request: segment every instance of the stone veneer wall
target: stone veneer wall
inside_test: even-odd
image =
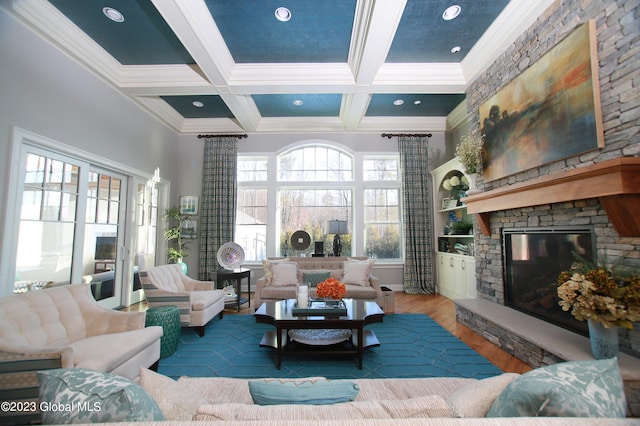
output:
[[[596,20],[600,86],[605,142],[604,148],[486,183],[480,179],[479,189],[488,190],[613,158],[640,155],[640,0],[568,0],[555,2],[490,68],[471,83],[467,91],[468,119],[472,135],[480,136],[479,107],[500,89],[525,70],[580,25],[591,19]],[[627,238],[619,237],[596,198],[499,212],[491,214],[491,236],[486,236],[476,233],[477,287],[479,297],[504,305],[504,292],[501,229],[505,227],[526,227],[580,225],[591,225],[595,228],[598,257],[610,262],[620,259],[627,265],[640,269],[640,237]],[[621,346],[626,351],[640,357],[640,324],[636,324],[634,331],[621,333]],[[511,339],[490,325],[482,331],[482,321],[462,318],[483,335],[506,342]],[[521,341],[503,346],[518,347],[522,350],[527,346],[527,341]],[[539,359],[540,364],[553,363],[548,354],[539,354],[547,360]],[[524,352],[532,353],[530,347]]]

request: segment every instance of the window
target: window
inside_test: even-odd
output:
[[[365,184],[363,203],[364,207],[364,245],[368,257],[384,259],[396,259],[401,258],[400,196],[399,159],[383,157],[378,158],[368,157],[363,160],[363,177]]]
[[[315,252],[315,242],[324,242],[324,253],[332,253],[333,234],[328,234],[328,222],[332,220],[348,220],[348,233],[343,235],[343,256],[367,256],[388,260],[402,260],[402,247],[399,158],[396,154],[376,155],[353,154],[328,143],[312,143],[298,146],[279,154],[275,153],[267,156],[238,156],[238,193],[235,242],[244,248],[246,261],[258,261],[271,256],[309,256]],[[306,231],[311,236],[311,243],[304,251],[292,246],[291,237],[293,233],[300,230]]]

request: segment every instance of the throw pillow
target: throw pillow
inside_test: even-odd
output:
[[[140,384],[158,405],[164,416],[168,420],[191,420],[200,405],[205,405],[209,403],[205,398],[193,391],[186,385],[171,378],[141,367],[140,372]]]
[[[316,287],[318,283],[322,282],[326,280],[330,277],[330,271],[322,271],[320,272],[303,272],[303,282],[308,282],[311,287]]]
[[[517,417],[521,416],[540,417],[626,417],[626,403],[623,385],[616,358],[602,360],[565,362],[533,370],[523,374],[508,385],[491,406],[486,417]]]
[[[38,371],[37,376],[40,384],[39,391],[39,396],[41,403],[43,424],[98,423],[127,421],[131,422],[164,420],[164,416],[156,403],[145,391],[142,387],[123,377],[79,368]]]
[[[447,402],[452,412],[452,417],[469,418],[480,418],[485,417],[494,401],[507,385],[521,375],[514,373],[504,373],[494,377],[478,380],[455,391],[447,400]]]
[[[270,285],[271,280],[272,278],[272,274],[271,269],[272,265],[280,263],[284,263],[289,262],[289,261],[288,257],[283,259],[273,260],[262,260],[266,285]]]
[[[322,405],[355,400],[360,388],[354,383],[350,381],[342,380],[331,381],[327,380],[308,380],[296,382],[292,381],[271,380],[267,379],[265,380],[249,381],[249,387],[252,398],[255,404],[262,405],[293,404]]]
[[[339,421],[343,423],[348,420],[357,419],[371,419],[373,423],[385,419],[423,419],[421,423],[425,423],[424,418],[443,418],[450,417],[450,410],[443,398],[438,395],[429,395],[420,397],[397,400],[382,400],[356,401],[337,404],[327,407],[308,405],[291,404],[272,406],[264,406],[249,404],[227,403],[201,406],[193,420],[206,420],[210,421],[229,420],[245,420],[278,422],[294,419],[298,423],[306,421],[316,422],[323,421]]]
[[[368,286],[369,282],[370,272],[374,264],[375,260],[359,260],[349,259],[344,262],[344,273],[343,282],[346,284],[351,284],[363,286]]]
[[[270,286],[289,286],[298,284],[298,270],[297,263],[291,262],[284,263],[273,264],[271,267],[271,279]]]

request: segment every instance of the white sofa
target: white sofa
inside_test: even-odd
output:
[[[265,269],[265,275],[256,280],[256,288],[254,298],[254,305],[256,309],[265,301],[276,301],[295,298],[297,284],[305,282],[305,274],[310,273],[328,272],[330,277],[343,281],[345,263],[349,258],[343,257],[292,257],[288,258],[274,257],[262,262],[268,269],[270,263],[279,262],[288,262],[296,264],[298,268],[297,282],[286,285],[275,285],[270,281],[267,270]],[[379,306],[383,306],[383,295],[380,280],[370,273],[367,285],[358,285],[345,283],[347,293],[345,297],[350,298],[368,300],[377,302]],[[359,261],[367,261],[367,257],[356,257],[350,258]],[[315,289],[311,287],[310,292],[311,297],[315,297]]]
[[[419,378],[387,378],[328,380],[321,377],[286,379],[251,379],[216,377],[182,377],[177,380],[141,368],[139,385],[124,382],[116,376],[82,370],[54,370],[41,374],[40,399],[49,404],[61,403],[105,407],[97,412],[88,409],[57,413],[44,413],[46,424],[117,421],[188,425],[193,421],[217,424],[333,424],[346,425],[399,424],[443,425],[639,425],[640,419],[624,418],[628,413],[622,380],[616,358],[611,360],[567,362],[536,369],[523,374],[507,373],[484,379],[445,377]]]
[[[25,400],[36,398],[38,385],[35,371],[44,369],[81,367],[92,370],[110,373],[137,380],[140,368],[156,368],[160,355],[160,339],[164,333],[162,327],[145,327],[145,313],[117,311],[101,307],[94,299],[89,284],[69,284],[0,298],[0,392],[21,396]]]

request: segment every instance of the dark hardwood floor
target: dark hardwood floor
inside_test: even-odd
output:
[[[422,313],[428,315],[444,328],[464,342],[505,372],[523,373],[532,369],[530,366],[504,351],[486,339],[456,321],[455,306],[451,300],[441,295],[436,294],[426,295],[410,295],[403,292],[394,292],[394,313]],[[244,304],[238,313],[235,308],[225,310],[225,315],[244,314],[253,314],[255,307],[252,299],[251,308]],[[143,310],[147,308],[145,302],[131,306],[129,310]]]

